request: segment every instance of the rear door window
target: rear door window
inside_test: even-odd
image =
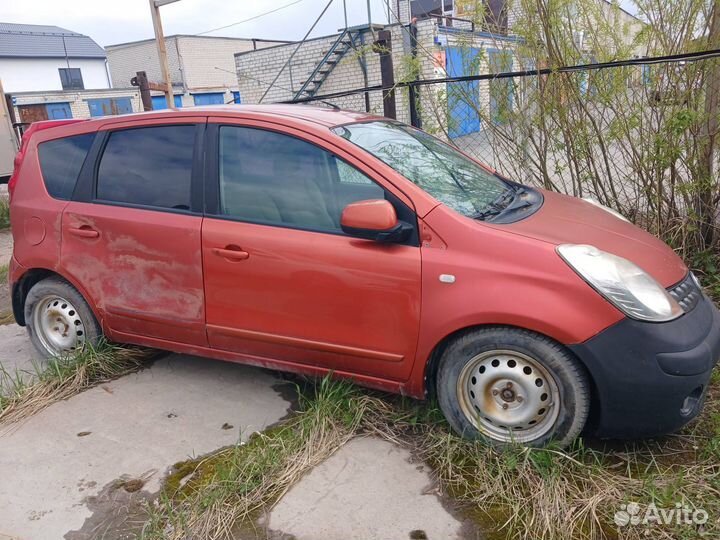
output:
[[[72,196],[80,171],[95,137],[95,132],[48,141],[38,145],[38,149],[40,166],[44,183],[49,194],[54,198],[64,200],[70,200]]]
[[[195,125],[174,125],[131,129],[111,132],[100,161],[97,179],[96,199],[103,201],[180,210],[190,210],[191,184],[195,131]]]

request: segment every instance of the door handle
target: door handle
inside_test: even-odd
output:
[[[99,237],[99,232],[93,229],[88,226],[82,226],[78,228],[76,227],[72,227],[68,228],[68,232],[73,235],[82,238],[93,239]]]
[[[216,255],[232,261],[240,261],[245,260],[249,258],[249,253],[236,246],[228,246],[225,248],[213,248],[211,252]]]

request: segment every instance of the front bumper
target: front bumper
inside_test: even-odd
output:
[[[597,399],[588,427],[589,432],[599,437],[616,438],[640,438],[656,436],[676,431],[698,415],[702,408],[712,370],[720,357],[720,312],[704,294],[695,308],[674,321],[663,323],[641,322],[626,318],[585,342],[570,347],[586,366],[593,380]]]

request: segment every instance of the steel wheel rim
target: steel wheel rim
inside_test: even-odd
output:
[[[86,340],[86,334],[84,324],[75,306],[67,300],[57,295],[49,295],[42,298],[35,306],[33,313],[33,325],[36,335],[44,349],[52,356],[60,356],[83,348]]]
[[[560,396],[558,386],[550,372],[535,359],[518,351],[506,350],[493,350],[478,354],[465,365],[457,381],[457,392],[460,408],[470,422],[484,435],[496,441],[526,443],[542,437],[550,431],[558,417]]]

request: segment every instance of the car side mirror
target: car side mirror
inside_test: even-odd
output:
[[[403,242],[413,230],[408,224],[398,221],[395,209],[389,201],[378,199],[360,201],[347,205],[343,210],[341,217],[341,228],[347,234],[354,237],[381,242]]]

